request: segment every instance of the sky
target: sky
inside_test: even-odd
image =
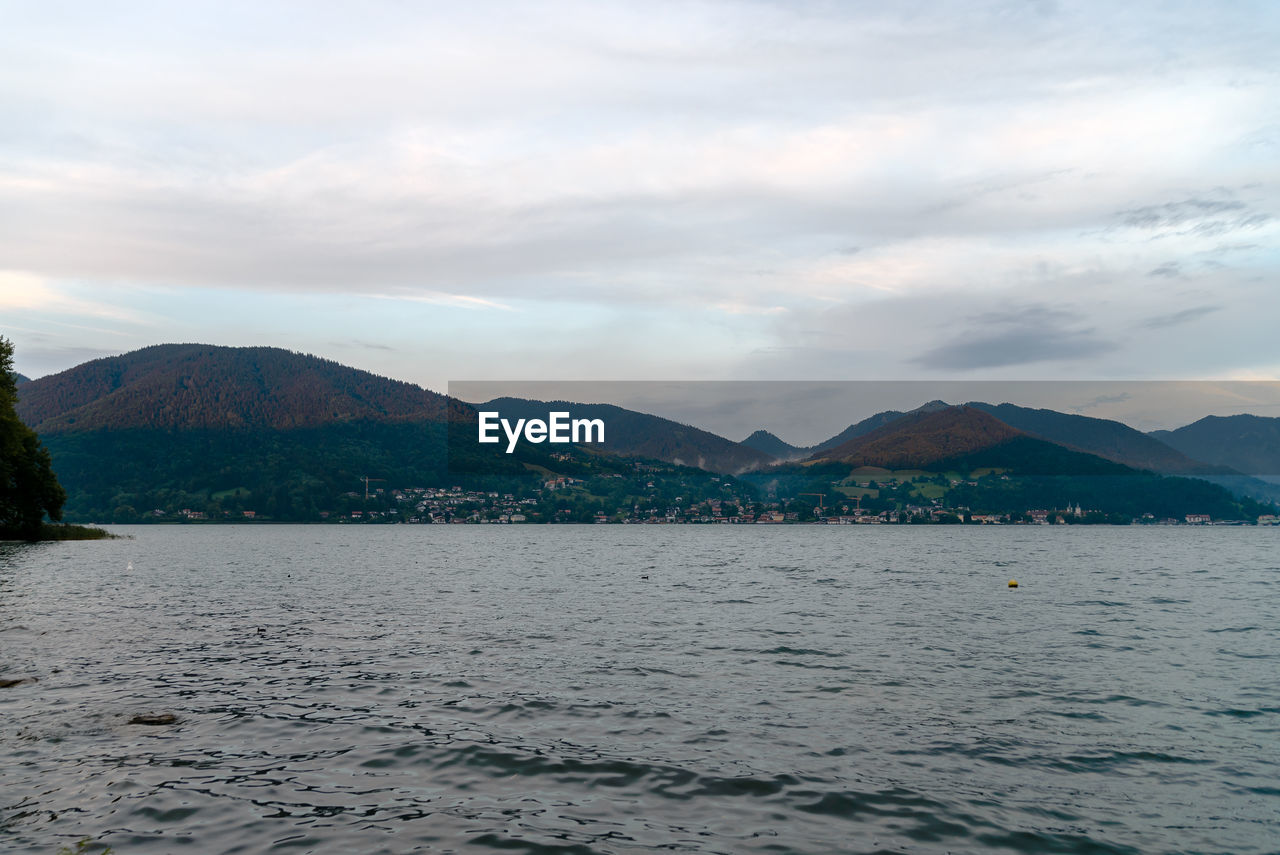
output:
[[[16,343],[16,368],[32,378],[162,341],[284,346],[441,391],[457,380],[1277,380],[1280,370],[1280,3],[843,2],[243,3],[0,3],[0,333]]]

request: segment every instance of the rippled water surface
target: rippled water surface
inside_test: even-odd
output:
[[[48,852],[90,836],[119,854],[266,852],[750,853],[913,852],[1251,853],[1280,851],[1280,529],[736,527],[189,527],[134,527],[128,541],[0,546],[0,680],[36,679],[0,689],[0,851]],[[172,724],[130,724],[135,715],[176,715]]]

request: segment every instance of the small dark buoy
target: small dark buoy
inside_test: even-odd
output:
[[[1015,580],[1011,579],[1008,583],[1008,588],[1017,588],[1019,583]]]
[[[642,575],[641,574],[640,579],[644,580],[648,580],[650,576],[646,575]]]

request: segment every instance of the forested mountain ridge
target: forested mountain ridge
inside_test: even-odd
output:
[[[235,348],[196,344],[156,345],[119,356],[93,360],[70,369],[23,384],[17,410],[22,419],[45,436],[74,431],[149,429],[268,429],[285,430],[354,421],[400,422],[411,421],[444,421],[450,414],[450,399],[410,383],[393,380],[321,358],[270,347]]]
[[[1235,498],[1228,489],[1201,479],[1156,474],[1023,432],[972,405],[904,415],[866,434],[801,462],[784,464],[745,477],[749,482],[778,495],[819,496],[831,507],[849,509],[855,499],[861,513],[932,515],[940,501],[959,514],[1000,514],[1024,519],[1035,509],[1081,507],[1091,522],[1123,522],[1135,519],[1180,519],[1189,514],[1210,515],[1213,519],[1250,520],[1271,509],[1247,497]]]
[[[994,416],[1014,428],[1043,439],[1135,468],[1167,474],[1193,475],[1228,474],[1230,469],[1192,458],[1156,437],[1141,432],[1120,422],[1045,409],[1035,409],[1004,403],[997,405],[975,402],[968,405]]]
[[[670,467],[646,466],[642,472],[627,461],[589,449],[553,459],[548,446],[520,444],[513,455],[476,442],[476,410],[453,398],[323,359],[274,348],[238,348],[203,345],[161,345],[84,364],[23,385],[17,395],[24,422],[40,428],[68,492],[67,513],[77,519],[122,522],[178,518],[310,521],[377,509],[388,520],[404,509],[390,496],[399,489],[455,487],[496,493],[534,494],[546,479],[608,474],[609,494],[640,485],[630,504],[643,504],[665,495],[667,481],[686,482],[690,476]],[[644,454],[625,443],[645,439],[647,449],[698,458],[695,462],[768,462],[768,457],[697,429],[610,407],[610,434],[623,443],[620,454]],[[556,496],[554,504],[573,506],[575,520],[591,504]],[[547,406],[526,401],[544,416]]]
[[[813,457],[826,457],[822,453],[838,447],[908,415],[920,414],[945,409],[951,406],[939,400],[932,400],[908,412],[893,410],[882,411],[850,425],[838,433],[815,445],[806,447],[794,446],[765,430],[758,430],[740,443],[773,455],[781,460],[795,460]]]
[[[1266,477],[1280,477],[1280,418],[1251,415],[1209,416],[1172,431],[1154,431],[1150,436],[1188,455],[1207,462],[1227,466],[1245,474]]]
[[[897,418],[878,428],[835,447],[813,455],[812,460],[835,460],[855,466],[874,466],[890,468],[926,468],[935,461],[991,447],[1023,434],[994,417],[975,408],[962,406],[936,410],[920,410]]]

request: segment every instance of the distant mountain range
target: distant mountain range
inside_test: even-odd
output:
[[[301,518],[355,488],[364,478],[396,477],[424,485],[456,480],[504,484],[553,472],[548,446],[534,446],[511,456],[475,445],[476,407],[413,385],[283,349],[171,344],[92,361],[52,376],[22,382],[17,413],[38,431],[53,454],[55,468],[70,494],[69,513],[108,519],[121,507],[166,506],[204,496],[249,496],[284,519],[292,512]],[[1177,430],[1144,434],[1118,422],[1007,404],[929,402],[910,412],[886,411],[861,420],[813,447],[797,447],[762,429],[738,443],[694,426],[608,404],[549,402],[504,398],[480,405],[510,418],[544,417],[552,409],[568,409],[575,417],[602,418],[608,426],[604,448],[584,448],[582,454],[646,459],[728,475],[778,472],[779,482],[811,487],[818,471],[837,477],[861,466],[904,469],[976,466],[1070,477],[1140,471],[1214,479],[1239,493],[1267,494],[1242,473],[1280,473],[1280,419],[1253,416],[1209,417]],[[449,425],[469,427],[450,436]]]
[[[1280,502],[1280,483],[1268,483],[1267,472],[1280,472],[1280,468],[1267,469],[1280,461],[1280,420],[1247,416],[1201,420],[1199,442],[1193,443],[1186,433],[1193,425],[1175,432],[1145,434],[1119,422],[1044,409],[1026,408],[1007,403],[996,405],[973,401],[963,406],[989,414],[1004,424],[1034,438],[1099,457],[1135,470],[1196,477],[1219,485],[1236,494],[1270,502]],[[877,432],[890,425],[908,426],[912,422],[903,420],[914,414],[938,412],[949,405],[934,400],[909,414],[889,410],[851,426],[838,436],[867,436],[867,427],[878,424]],[[814,447],[821,450],[811,457],[825,459],[833,457],[833,440]],[[1160,440],[1175,433],[1182,437],[1186,448],[1173,447]],[[1036,456],[1042,467],[1048,461],[1043,454]],[[874,460],[876,454],[863,455],[866,461]]]
[[[1186,514],[1206,514],[1215,519],[1247,519],[1265,512],[1265,507],[1246,497],[1237,499],[1227,487],[1199,478],[1160,475],[1042,438],[1013,427],[978,406],[966,405],[908,413],[870,432],[799,462],[789,462],[744,477],[777,495],[821,496],[831,507],[848,507],[853,496],[860,510],[885,511],[923,505],[929,514],[932,501],[946,497],[947,507],[1012,515],[1027,514],[1031,508],[1087,507],[1084,517],[1096,521],[1121,522],[1139,517],[1182,519]]]
[[[1041,409],[1026,408],[1007,403],[996,405],[980,402],[969,402],[966,406],[990,414],[1006,425],[1036,437],[1132,467],[1166,474],[1211,475],[1231,474],[1238,468],[1201,456],[1197,459],[1162,441],[1162,434],[1145,434],[1119,422]],[[743,442],[782,460],[797,460],[807,458],[831,458],[829,452],[908,416],[941,411],[951,406],[941,401],[931,401],[907,413],[892,410],[878,413],[852,425],[830,439],[811,447],[793,447],[767,431],[758,431]],[[1271,448],[1278,447],[1273,438]]]
[[[1195,459],[1257,477],[1274,478],[1280,477],[1280,418],[1270,418],[1251,415],[1237,415],[1228,417],[1210,416],[1175,430],[1151,432],[1150,437]]]
[[[14,371],[14,377],[17,385],[22,385],[30,381],[31,379],[22,374]]]

